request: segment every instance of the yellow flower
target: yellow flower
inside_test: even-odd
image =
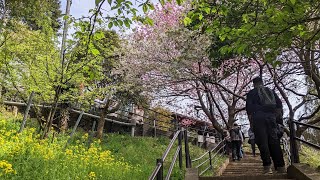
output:
[[[16,174],[16,171],[13,169],[11,164],[5,160],[1,160],[3,161],[0,161],[0,169],[3,169],[3,172],[6,174]]]
[[[96,175],[94,171],[93,173],[92,170],[88,175],[89,179],[96,179]]]
[[[66,150],[66,155],[72,155],[73,153],[73,151],[69,149]]]
[[[83,139],[87,139],[88,137],[88,133],[85,133],[82,137]]]

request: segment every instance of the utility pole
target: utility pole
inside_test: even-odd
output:
[[[67,0],[66,9],[66,11],[65,16],[68,18],[64,18],[64,24],[62,40],[61,45],[61,49],[60,56],[62,69],[61,67],[61,82],[63,81],[64,77],[64,68],[65,60],[64,56],[65,50],[65,45],[68,32],[68,28],[69,22],[68,23],[70,13],[70,9],[72,1],[73,0]]]

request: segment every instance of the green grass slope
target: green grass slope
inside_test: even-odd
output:
[[[169,142],[168,138],[131,137],[127,135],[111,134],[107,134],[102,141],[98,140],[94,140],[89,149],[87,146],[88,138],[88,134],[84,132],[78,131],[72,141],[65,150],[64,147],[68,139],[68,135],[58,135],[53,138],[52,134],[46,140],[40,140],[35,128],[29,123],[27,128],[20,134],[16,133],[19,128],[21,122],[21,118],[13,118],[1,112],[0,117],[0,179],[22,179],[27,180],[44,179],[48,180],[101,179],[119,180],[124,179],[140,180],[148,179],[156,164],[155,159],[161,157]],[[184,175],[184,170],[180,170],[177,162],[171,179],[183,179]],[[206,151],[190,144],[191,157],[194,158],[199,156]],[[175,148],[170,153],[165,164],[165,173],[169,167]],[[218,168],[220,161],[216,160],[215,168]],[[185,159],[183,159],[183,166],[185,166]]]

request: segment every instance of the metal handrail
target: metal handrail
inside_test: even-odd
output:
[[[169,180],[174,166],[177,158],[181,149],[181,147],[178,147],[175,153],[172,161],[169,168],[167,175],[165,179],[168,180]]]
[[[291,120],[289,121],[290,135],[290,144],[291,160],[291,164],[295,163],[299,163],[300,162],[298,149],[296,141],[299,141],[308,145],[316,149],[320,150],[320,146],[316,144],[310,142],[300,138],[296,136],[296,133],[295,124],[298,125],[306,126],[306,127],[315,129],[316,130],[320,130],[320,127],[305,123],[300,122],[295,120]]]
[[[186,163],[186,167],[189,168],[191,167],[191,163],[190,160],[188,143],[187,130],[182,130],[179,128],[175,133],[169,144],[166,149],[161,159],[157,159],[157,161],[156,166],[151,175],[149,178],[149,180],[155,180],[153,179],[157,178],[157,180],[163,179],[163,164],[174,144],[176,139],[178,139],[178,146],[173,157],[168,171],[165,179],[168,180],[169,180],[172,173],[173,169],[178,157],[179,157],[179,164],[180,170],[182,167],[182,135],[184,136],[185,150]]]
[[[320,127],[309,124],[300,122],[298,121],[292,121],[296,124],[297,124],[309,127],[315,129],[320,130]]]
[[[213,160],[224,147],[225,149],[225,141],[226,143],[225,139],[221,141],[216,145],[218,146],[216,146],[210,150],[207,151],[199,157],[191,161],[194,162],[198,161],[200,160],[208,154],[209,154],[209,157],[202,162],[197,165],[196,168],[199,168],[209,161],[210,163],[210,165],[204,169],[204,170],[199,173],[199,177],[200,176],[206,172],[210,169],[214,168],[213,167],[212,164],[212,158]],[[215,151],[214,155],[211,155],[212,151],[213,152]],[[223,153],[225,152],[224,150]],[[221,157],[221,154],[220,155]]]
[[[209,160],[210,160],[210,156],[209,158],[200,163],[198,166],[195,167],[198,168],[202,166],[204,164]]]
[[[206,169],[199,173],[199,177],[200,176],[210,169],[212,168],[212,166],[208,166]]]
[[[225,142],[225,140],[220,141],[217,145],[218,146],[216,146],[210,150],[205,152],[205,153],[201,155],[201,156],[191,161],[193,162],[197,161],[201,159],[207,154],[209,153],[209,151],[211,152],[212,152],[218,148],[221,144]]]
[[[162,157],[162,159],[164,162],[166,158],[169,153],[169,152],[171,149],[174,143],[178,136],[181,131],[182,130],[178,130],[173,137],[170,142],[165,152]]]
[[[149,178],[149,180],[152,179],[154,179],[157,175],[159,171],[162,166],[161,162],[160,164],[159,162],[156,167]]]
[[[221,150],[221,149],[225,147],[225,145],[221,146],[218,150],[219,151],[215,151],[217,152],[211,157],[215,157]]]
[[[208,151],[207,151],[199,157],[191,161],[194,162],[195,162],[201,159],[210,152]]]
[[[212,159],[213,159],[217,156],[221,149],[225,147],[225,145],[223,145],[223,147],[222,145],[212,157],[209,153],[209,157],[208,160],[210,160],[210,165],[204,170],[199,174],[200,176],[210,169],[211,169],[213,168],[212,163]],[[207,162],[207,160],[205,160],[205,161],[197,166],[198,169],[200,167]],[[223,150],[223,153],[220,153],[220,158],[221,157],[224,152]]]
[[[318,145],[307,141],[297,137],[295,137],[295,140],[297,140],[306,144],[320,150],[320,146]]]

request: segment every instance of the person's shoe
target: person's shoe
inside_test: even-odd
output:
[[[273,174],[271,167],[272,166],[264,166],[263,173],[266,174]]]
[[[242,158],[237,158],[238,161],[242,160],[240,159]]]
[[[277,167],[277,168],[276,172],[279,173],[286,173],[286,168],[284,167]]]
[[[233,161],[236,161],[235,157],[234,159],[233,157]]]

